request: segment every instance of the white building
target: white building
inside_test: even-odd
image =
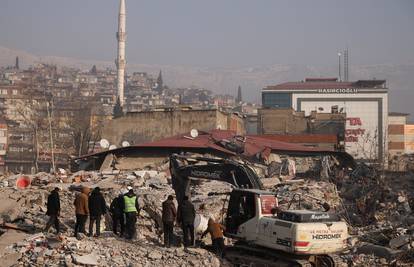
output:
[[[346,145],[345,145],[346,151],[356,158],[370,160],[386,160],[388,147],[387,138],[388,116],[388,90],[385,80],[361,80],[353,82],[338,82],[336,78],[316,78],[298,82],[289,82],[267,87],[262,90],[262,102],[263,108],[286,108],[290,107],[298,111],[305,111],[305,115],[309,115],[311,111],[326,112],[336,111],[346,113],[347,119],[345,134]]]

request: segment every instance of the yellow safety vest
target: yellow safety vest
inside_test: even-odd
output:
[[[125,206],[124,208],[124,212],[137,212],[136,205],[135,207],[136,197],[137,196],[129,197],[125,195],[124,198],[124,202]]]

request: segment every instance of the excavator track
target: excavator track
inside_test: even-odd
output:
[[[342,261],[335,255],[320,255],[304,256],[288,254],[283,252],[268,249],[252,245],[236,243],[234,246],[227,247],[225,251],[224,257],[235,266],[244,267],[244,266],[255,267],[332,267],[343,266]]]

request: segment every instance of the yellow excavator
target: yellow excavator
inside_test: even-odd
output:
[[[347,224],[335,214],[324,211],[296,210],[281,210],[278,206],[278,199],[274,192],[264,191],[260,179],[249,166],[232,160],[185,156],[174,154],[170,156],[170,168],[172,179],[172,185],[179,203],[185,195],[190,197],[190,179],[202,179],[222,181],[233,185],[233,189],[230,194],[225,221],[225,236],[231,238],[236,241],[233,246],[226,248],[225,258],[237,266],[338,266],[340,258],[334,254],[343,250],[347,247],[348,231]]]

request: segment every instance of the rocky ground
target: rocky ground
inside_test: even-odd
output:
[[[30,176],[31,186],[24,189],[16,189],[16,180],[22,175],[10,175],[2,177],[0,181],[0,258],[1,266],[82,266],[86,265],[109,266],[232,266],[227,262],[219,258],[204,248],[192,248],[186,251],[180,244],[173,248],[163,248],[162,243],[162,232],[160,228],[161,202],[172,193],[167,161],[164,165],[152,166],[151,170],[120,171],[64,173],[53,175],[42,173]],[[346,266],[414,266],[414,177],[412,172],[375,173],[360,169],[351,173],[337,173],[329,178],[321,179],[314,176],[303,176],[293,179],[274,176],[262,179],[267,189],[276,192],[281,206],[298,205],[298,203],[290,203],[293,195],[298,194],[302,197],[300,208],[315,209],[323,209],[323,203],[328,203],[332,212],[337,212],[348,222],[350,235],[349,248],[340,256]],[[80,241],[72,237],[75,220],[73,202],[75,195],[81,185],[91,187],[100,186],[108,204],[118,194],[120,189],[129,186],[133,186],[138,195],[142,209],[137,224],[138,234],[137,239],[131,242],[112,234],[109,230],[111,226],[110,218],[106,217],[102,225],[103,234],[98,238],[83,236]],[[192,186],[192,198],[198,213],[207,218],[214,217],[218,220],[222,220],[227,197],[225,193],[231,191],[230,186],[219,182],[203,181]],[[48,217],[45,215],[47,195],[56,185],[62,189],[60,193],[62,210],[61,215],[62,234],[57,236],[53,228],[47,233],[41,233]],[[176,231],[178,245],[180,242],[180,230],[177,226]],[[210,240],[206,237],[200,244],[209,244]]]

